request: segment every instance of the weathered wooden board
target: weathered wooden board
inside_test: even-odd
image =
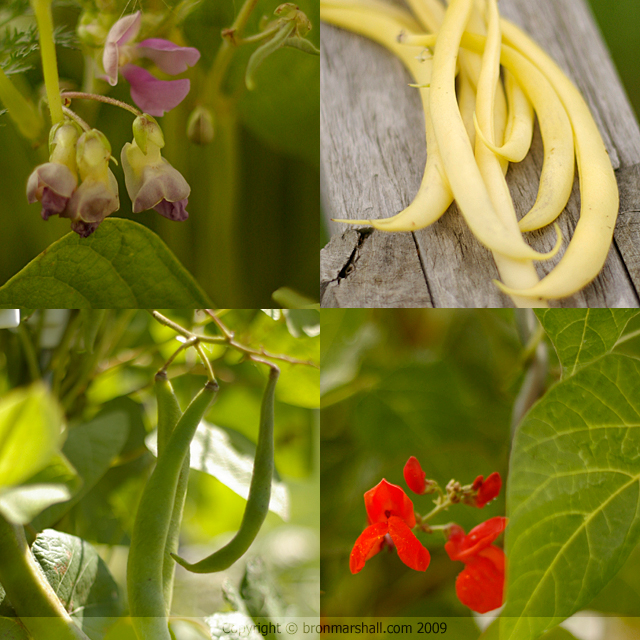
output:
[[[321,29],[321,163],[324,211],[327,217],[354,219],[390,217],[408,205],[418,190],[426,159],[423,114],[418,92],[407,85],[412,81],[400,62],[383,48],[366,39],[323,23]],[[499,276],[490,252],[477,243],[454,205],[436,224],[414,233],[388,233],[329,222],[333,238],[321,253],[321,304],[327,307],[512,307],[511,299],[499,292],[491,280]],[[640,161],[640,130],[602,39],[584,0],[500,0],[501,13],[531,34],[574,80],[591,106],[616,169],[621,190],[621,213],[605,268],[594,282],[574,296],[550,304],[565,307],[636,307],[640,305],[640,226],[637,211],[640,207],[639,171],[630,168]],[[532,151],[524,162],[511,166],[507,177],[519,217],[535,202],[543,147],[536,131]],[[571,236],[579,215],[579,194],[577,177],[574,192],[559,222],[565,239]],[[528,234],[534,249],[549,250],[556,240],[552,228]],[[541,276],[547,274],[561,256],[536,265]]]

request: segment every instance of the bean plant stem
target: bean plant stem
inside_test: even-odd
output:
[[[32,382],[41,379],[41,374],[35,349],[30,335],[25,325],[21,323],[18,328],[19,337],[23,347],[30,375]]]
[[[52,124],[63,122],[64,118],[60,93],[54,37],[53,21],[51,11],[51,0],[31,0],[38,26],[41,56],[45,85]]]
[[[225,75],[232,58],[236,46],[231,40],[231,38],[224,38],[219,48],[209,73],[207,80],[205,92],[205,101],[215,104],[224,101],[224,97],[222,87]],[[251,14],[259,0],[245,0],[229,30],[236,38],[240,36],[248,21]]]
[[[172,329],[187,339],[189,346],[200,347],[199,343],[224,343],[249,357],[252,361],[274,366],[264,358],[283,361],[293,364],[302,364],[318,368],[317,364],[311,361],[305,361],[278,354],[269,353],[263,349],[257,350],[237,342],[234,337],[234,333],[226,327],[213,309],[204,309],[208,316],[213,319],[223,336],[204,336],[195,334],[176,323],[155,310],[151,311],[152,316],[160,323]],[[184,343],[171,357],[169,363],[173,360],[178,353],[188,345]],[[206,359],[206,355],[203,350],[199,357]],[[166,369],[167,363],[162,369]]]

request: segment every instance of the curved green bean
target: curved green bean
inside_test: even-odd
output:
[[[227,569],[245,553],[254,541],[268,513],[272,480],[274,469],[274,448],[273,437],[274,415],[274,396],[279,370],[274,364],[270,371],[262,402],[258,440],[249,494],[241,525],[233,539],[225,546],[197,563],[191,564],[175,554],[171,556],[181,565],[191,572],[200,573],[212,573]]]
[[[136,634],[140,640],[172,640],[167,623],[163,579],[163,562],[180,473],[192,439],[201,420],[217,394],[218,385],[210,380],[201,391],[197,394],[178,421],[144,489],[137,512],[132,535],[127,568],[127,579],[130,613]]]
[[[166,612],[170,612],[172,599],[175,570],[175,563],[170,554],[178,551],[180,529],[186,496],[190,465],[190,456],[187,450],[179,476],[164,554],[163,563],[163,589]],[[158,439],[157,443],[158,453],[158,458],[162,455],[173,431],[182,414],[178,399],[165,371],[161,370],[156,374],[154,383],[158,408],[158,418],[157,427]]]

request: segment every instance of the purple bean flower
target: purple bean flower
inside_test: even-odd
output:
[[[198,50],[192,47],[182,47],[165,39],[151,38],[138,43],[134,42],[140,30],[142,18],[140,11],[121,18],[110,29],[104,46],[103,65],[108,82],[114,87],[117,83],[119,68],[130,86],[132,99],[140,109],[153,116],[161,116],[179,104],[186,96],[190,89],[190,81],[186,79],[167,81],[157,79],[146,70],[132,62],[140,57],[149,59],[163,72],[172,75],[176,75],[185,71],[199,60],[200,54]]]
[[[154,120],[145,114],[137,118],[134,124],[134,142],[124,144],[121,154],[121,158],[126,187],[132,202],[132,211],[136,213],[153,208],[164,217],[176,221],[182,221],[188,218],[186,208],[190,191],[190,187],[185,178],[162,157],[160,150],[165,143],[160,128]]]
[[[49,162],[43,164],[36,167],[29,177],[27,184],[27,199],[30,204],[40,201],[42,205],[41,217],[46,220],[52,215],[62,214],[74,192],[78,182],[78,176],[76,162],[76,143],[78,139],[78,130],[74,124],[64,123],[53,130],[51,137],[51,152]]]
[[[93,233],[102,221],[108,216],[119,209],[119,201],[117,181],[108,164],[111,154],[110,145],[104,134],[94,129],[82,134],[78,140],[77,149],[77,160],[79,173],[82,182],[74,192],[61,216],[71,219],[71,228],[82,237],[86,237]]]

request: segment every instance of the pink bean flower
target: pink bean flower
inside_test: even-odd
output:
[[[107,81],[114,87],[117,83],[119,69],[131,88],[131,96],[136,105],[144,112],[154,116],[161,116],[182,102],[190,90],[190,80],[184,79],[167,81],[159,80],[145,69],[132,63],[137,58],[148,58],[162,71],[171,75],[181,74],[196,63],[200,57],[199,51],[192,47],[182,47],[165,39],[152,38],[136,43],[134,42],[140,30],[142,18],[140,11],[123,17],[112,26],[106,38],[103,55],[103,65]]]

